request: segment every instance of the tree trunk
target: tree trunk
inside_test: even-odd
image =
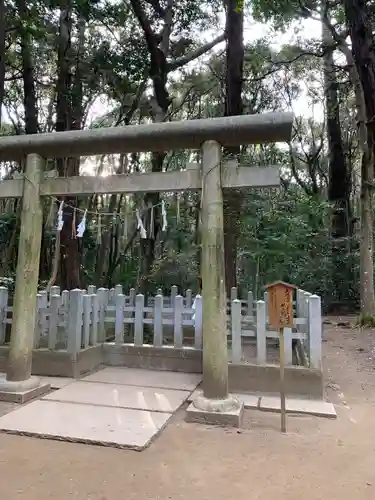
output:
[[[0,0],[0,112],[2,107],[4,95],[5,79],[5,39],[6,17],[6,12],[4,0]],[[0,130],[1,128],[2,120],[1,111],[0,114]]]
[[[162,34],[160,38],[153,32],[150,21],[146,16],[140,3],[138,0],[131,0],[133,10],[143,30],[150,57],[149,75],[153,83],[153,97],[151,101],[154,121],[159,122],[164,121],[171,102],[166,86],[168,73],[166,60],[169,50],[170,35],[171,31],[173,14],[173,6],[174,0],[168,0],[168,4],[164,16],[164,20]],[[147,233],[147,239],[141,239],[141,247],[139,281],[138,285],[141,292],[147,293],[148,289],[149,277],[155,258],[155,243],[160,227],[160,211],[158,206],[160,202],[160,193],[147,193],[144,198],[145,207],[148,207],[143,223]],[[152,172],[161,172],[166,154],[163,152],[159,153],[153,153],[152,158]]]
[[[226,16],[227,50],[226,48],[226,89],[225,116],[241,115],[243,111],[242,97],[243,77],[244,48],[243,39],[243,9],[238,9],[238,0],[226,0],[226,7],[227,11]],[[230,296],[230,289],[237,285],[236,273],[237,255],[237,243],[239,232],[239,219],[242,205],[241,200],[241,193],[236,190],[224,190],[224,237],[225,259],[226,293]],[[226,149],[226,154],[235,157],[239,160],[240,152],[240,147]]]
[[[325,51],[323,59],[326,112],[326,124],[329,154],[328,199],[332,207],[331,222],[332,277],[334,301],[342,304],[350,298],[349,285],[351,281],[349,277],[354,275],[347,256],[351,249],[350,239],[352,226],[351,221],[352,217],[350,200],[351,186],[351,177],[350,172],[346,164],[343,149],[340,120],[337,78],[333,60],[332,34],[324,22],[322,26],[323,31],[322,35]]]
[[[60,21],[58,47],[58,68],[56,116],[56,132],[74,129],[77,130],[81,128],[82,112],[81,106],[82,100],[82,91],[79,74],[72,90],[72,67],[73,63],[71,43],[72,21],[72,0],[66,0],[60,11]],[[63,218],[64,222],[60,237],[60,255],[59,282],[62,289],[81,288],[81,280],[80,265],[81,259],[79,243],[76,237],[74,224],[77,220],[76,208],[77,202],[76,197],[65,197],[64,202]],[[79,176],[79,159],[73,158],[64,158],[57,161],[58,176]],[[77,69],[79,65],[77,61]]]
[[[28,24],[30,15],[24,0],[17,0],[17,6],[21,23],[20,38],[22,65],[22,71],[24,91],[25,133],[28,134],[38,134],[38,118],[35,87],[34,74],[34,68],[31,50],[31,38],[29,32]]]
[[[361,313],[363,317],[370,316],[375,314],[375,305],[373,275],[373,225],[372,202],[372,196],[371,189],[367,183],[368,173],[372,168],[371,162],[373,162],[372,155],[368,155],[364,154],[362,158],[361,181],[361,213],[360,260],[360,295]]]
[[[375,302],[373,280],[373,222],[371,185],[373,181],[375,136],[375,54],[370,15],[368,3],[364,0],[345,0],[344,3],[346,19],[350,34],[354,59],[362,88],[366,114],[367,140],[364,145],[361,174],[361,237],[360,260],[360,284],[361,312],[362,316],[375,315]]]
[[[101,286],[105,286],[105,284],[109,262],[108,259],[108,251],[111,243],[110,240],[112,231],[112,227],[107,227],[102,233],[101,237],[100,246],[98,249],[96,265],[96,283]],[[109,202],[108,209],[108,213],[114,213],[117,203],[117,195],[112,194]]]

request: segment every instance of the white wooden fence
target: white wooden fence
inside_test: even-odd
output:
[[[52,287],[50,293],[42,292],[37,295],[37,319],[35,331],[35,348],[47,348],[51,350],[66,349],[70,354],[109,339],[118,344],[123,344],[127,338],[136,346],[142,346],[146,341],[155,346],[169,345],[177,348],[202,349],[202,323],[203,303],[201,295],[193,298],[191,290],[186,291],[185,296],[178,295],[177,287],[172,287],[170,296],[163,296],[160,289],[155,297],[150,297],[146,303],[143,295],[135,293],[134,289],[130,290],[129,295],[124,295],[121,284],[110,290],[89,286],[87,290],[60,291],[59,287]],[[267,353],[271,343],[277,343],[279,333],[267,328],[267,294],[264,300],[254,301],[252,291],[247,294],[246,300],[238,300],[236,289],[232,289],[231,297],[228,301],[228,336],[231,343],[232,363],[238,363],[244,360],[244,344],[251,342],[256,344],[256,362],[263,364],[267,362]],[[295,339],[301,343],[311,368],[321,369],[321,309],[320,298],[302,290],[296,292],[294,329],[285,329],[285,359],[287,364],[292,364],[293,360],[292,344]],[[0,287],[0,345],[5,342],[7,324],[11,323],[12,307],[8,306],[8,290],[4,287]]]

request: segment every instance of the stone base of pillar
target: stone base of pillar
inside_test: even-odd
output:
[[[235,398],[230,396],[225,399],[209,399],[199,395],[189,406],[186,411],[185,420],[192,423],[200,423],[212,425],[229,426],[239,428],[242,424],[244,409],[244,403]]]
[[[0,401],[18,403],[22,404],[30,400],[40,396],[50,391],[50,384],[41,383],[39,377],[30,377],[29,379],[22,381],[7,381],[5,375],[0,377]]]

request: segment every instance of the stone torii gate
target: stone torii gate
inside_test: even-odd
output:
[[[221,422],[238,425],[242,414],[241,404],[228,394],[228,375],[225,278],[224,273],[224,244],[222,188],[238,188],[248,186],[256,188],[279,185],[279,171],[277,167],[259,167],[239,166],[234,162],[222,163],[221,152],[223,147],[290,140],[293,118],[292,113],[270,113],[262,115],[251,115],[142,125],[0,138],[0,161],[27,160],[23,178],[0,182],[0,198],[22,198],[21,229],[20,233],[10,350],[6,377],[0,380],[0,399],[21,401],[46,391],[50,387],[41,385],[39,379],[31,376],[32,354],[36,313],[36,300],[42,232],[42,197],[51,195],[56,197],[82,195],[197,190],[202,190],[202,256],[201,269],[203,288],[203,396],[197,398],[187,411],[187,419],[214,423]],[[90,156],[113,153],[148,152],[200,148],[202,152],[201,167],[172,172],[86,177],[52,178],[43,174],[43,166],[46,158]]]

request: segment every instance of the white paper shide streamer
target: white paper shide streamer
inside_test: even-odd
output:
[[[82,238],[86,228],[86,222],[87,214],[87,210],[85,210],[84,214],[77,228],[77,236],[78,238]]]
[[[143,239],[147,239],[147,233],[143,225],[143,223],[139,213],[139,211],[137,208],[136,212],[137,224],[137,228],[140,232],[140,237]]]
[[[165,232],[167,228],[167,215],[165,206],[165,202],[163,200],[162,202],[162,206],[161,210],[162,216],[162,231]]]
[[[57,215],[57,231],[60,232],[61,232],[64,224],[63,215],[63,209],[64,203],[63,200],[60,204],[59,209]]]

